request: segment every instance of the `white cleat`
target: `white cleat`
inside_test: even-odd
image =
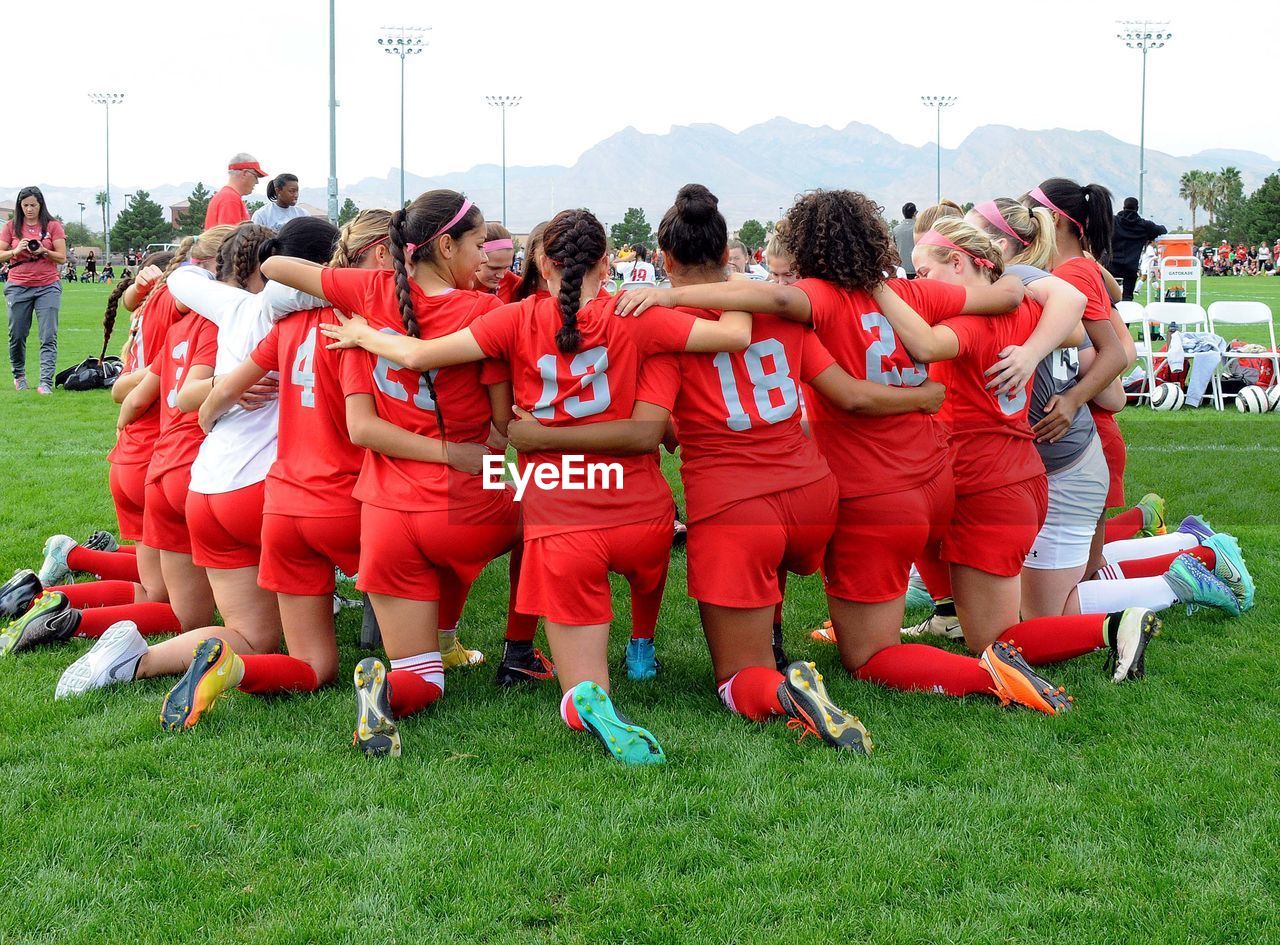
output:
[[[944,616],[933,614],[916,626],[902,628],[901,633],[905,636],[937,636],[952,640],[964,640],[964,635],[957,616]]]
[[[134,622],[126,620],[112,624],[94,644],[92,648],[64,671],[57,684],[54,698],[61,699],[82,694],[117,683],[134,681],[138,661],[148,651],[148,645]]]

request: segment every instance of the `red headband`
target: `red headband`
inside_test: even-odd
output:
[[[1040,204],[1063,217],[1067,219],[1076,226],[1082,239],[1084,235],[1084,229],[1082,225],[1072,217],[1053,203],[1045,194],[1042,188],[1038,187],[1029,192],[1029,196]]]
[[[977,267],[989,269],[994,269],[994,263],[985,257],[976,255],[958,245],[935,230],[930,229],[916,241],[916,245],[933,245],[956,251],[971,258]]]
[[[977,213],[1002,232],[1020,242],[1024,248],[1030,243],[1021,237],[1010,225],[1003,216],[994,200],[990,200],[977,205],[973,209]]]

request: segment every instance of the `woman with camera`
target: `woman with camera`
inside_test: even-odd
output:
[[[56,369],[58,320],[62,290],[58,267],[66,261],[66,238],[62,224],[51,216],[39,187],[25,187],[18,193],[16,214],[0,231],[0,263],[9,263],[9,277],[5,289],[9,328],[9,352],[15,389],[21,392],[28,389],[26,378],[26,346],[34,312],[37,319],[40,344],[40,381],[36,392],[47,395],[52,392]]]

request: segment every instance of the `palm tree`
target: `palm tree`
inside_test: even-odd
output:
[[[106,209],[107,207],[107,193],[104,191],[96,193],[95,200],[95,205],[101,208],[102,212],[103,228],[104,237],[107,229]]]
[[[1221,194],[1221,182],[1217,172],[1204,171],[1202,185],[1203,189],[1200,203],[1208,212],[1210,225],[1214,222],[1214,218],[1220,204]]]
[[[1196,212],[1199,206],[1204,205],[1206,195],[1206,181],[1207,173],[1202,170],[1189,170],[1183,174],[1180,180],[1179,196],[1187,202],[1190,209],[1192,225],[1191,230],[1194,235],[1196,228]]]

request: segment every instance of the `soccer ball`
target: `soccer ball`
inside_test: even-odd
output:
[[[1167,383],[1162,383],[1157,386],[1151,398],[1151,405],[1154,410],[1161,411],[1172,411],[1181,409],[1185,401],[1185,394],[1179,385]]]
[[[1268,410],[1280,410],[1280,382],[1270,388],[1267,393]]]
[[[1270,409],[1268,394],[1261,386],[1252,385],[1241,389],[1236,398],[1236,408],[1243,413],[1263,413]]]

